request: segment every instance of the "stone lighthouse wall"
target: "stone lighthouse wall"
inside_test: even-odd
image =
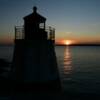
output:
[[[17,40],[16,43],[15,47],[14,62],[15,67],[16,71],[16,75],[17,81],[22,82],[24,82],[43,83],[51,81],[58,80],[59,78],[59,74],[57,66],[56,57],[54,49],[54,45],[52,41],[50,40],[41,40],[43,41],[39,40],[40,41],[34,40],[30,40],[26,41],[25,39],[25,41]]]

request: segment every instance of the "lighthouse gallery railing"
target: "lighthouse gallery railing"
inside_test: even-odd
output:
[[[15,26],[15,40],[20,39],[24,39],[25,37],[24,26]],[[47,33],[47,39],[49,40],[53,40],[54,42],[55,38],[55,29],[49,26],[48,27],[47,26],[45,30]]]

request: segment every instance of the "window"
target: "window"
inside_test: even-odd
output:
[[[44,29],[44,23],[40,23],[39,26],[40,29]]]

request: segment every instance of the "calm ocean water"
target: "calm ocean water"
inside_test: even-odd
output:
[[[100,93],[100,46],[56,46],[55,48],[58,64],[60,75],[62,83],[63,89],[70,92],[89,93]],[[13,53],[13,46],[0,46],[0,58],[2,58],[8,60],[10,62],[12,61]]]
[[[71,47],[66,46],[62,47],[64,46],[57,46],[56,49],[56,53],[58,61],[59,68],[60,70],[62,82],[64,89],[70,92],[88,93],[100,93],[100,46],[69,46]]]

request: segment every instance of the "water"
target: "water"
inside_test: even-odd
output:
[[[10,45],[3,45],[1,46],[0,47],[0,59],[4,59],[10,62],[12,61],[13,56],[14,46]]]
[[[99,62],[100,56],[100,47],[98,46],[72,46],[68,47],[68,46],[63,47],[57,46],[56,49],[56,51],[58,62],[59,67],[61,75],[62,82],[64,90],[66,90],[70,92],[87,93],[100,93],[100,60]]]
[[[100,93],[100,46],[56,46],[55,48],[58,64],[61,79],[63,88],[66,91],[76,93]],[[0,58],[2,58],[8,60],[10,63],[12,60],[13,54],[13,50],[14,50],[13,46],[0,46]]]

